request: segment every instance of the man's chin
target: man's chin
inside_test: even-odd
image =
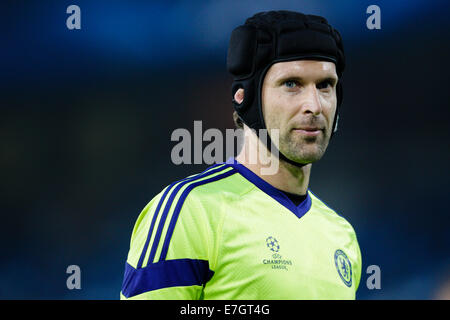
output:
[[[305,165],[313,163],[321,159],[321,157],[317,156],[295,156],[285,155],[285,157],[289,159],[291,161],[295,162],[299,164]]]
[[[300,164],[308,164],[313,163],[321,159],[324,153],[320,150],[314,150],[314,151],[298,153],[293,153],[295,152],[289,153],[284,153],[284,157],[285,156],[290,160]]]
[[[293,140],[280,144],[281,149],[279,149],[287,159],[300,164],[308,164],[316,162],[322,158],[326,150],[328,144],[323,141],[318,141],[317,138],[315,142],[302,140],[302,142]]]

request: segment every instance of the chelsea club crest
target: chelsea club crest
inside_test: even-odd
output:
[[[352,269],[350,261],[347,256],[342,250],[338,249],[336,251],[334,255],[335,265],[339,275],[342,280],[345,284],[346,286],[351,287],[352,285]]]

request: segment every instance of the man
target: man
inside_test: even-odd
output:
[[[351,225],[331,209],[308,189],[312,163],[321,158],[336,127],[338,114],[337,109],[342,99],[341,77],[344,69],[344,57],[340,34],[321,17],[286,11],[258,13],[233,31],[230,42],[227,65],[234,78],[232,90],[236,122],[243,127],[248,138],[235,160],[215,165],[204,172],[169,185],[146,206],[137,221],[133,231],[120,298],[151,299],[354,299],[361,275],[361,256],[355,233]],[[275,174],[267,175],[262,174],[263,163],[249,161],[252,152],[261,148],[269,154],[279,154],[279,167]],[[278,139],[271,135],[268,143],[259,133],[263,129],[278,130]]]

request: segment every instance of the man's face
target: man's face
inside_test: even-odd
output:
[[[271,129],[279,129],[279,143],[273,142],[278,149],[289,159],[299,163],[311,163],[320,159],[326,150],[331,134],[337,101],[336,94],[336,84],[338,80],[334,63],[322,61],[302,60],[283,62],[276,63],[270,67],[264,79],[262,91],[262,106],[264,118],[269,134]]]

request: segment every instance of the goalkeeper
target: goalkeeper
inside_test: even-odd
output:
[[[342,95],[342,77],[345,65],[344,51],[340,35],[323,17],[288,11],[271,11],[256,14],[232,32],[228,51],[227,68],[234,78],[232,89],[235,122],[248,136],[241,151],[232,161],[212,166],[204,172],[170,184],[150,201],[138,218],[133,230],[120,297],[124,299],[237,299],[241,300],[274,299],[354,299],[361,275],[361,255],[355,232],[349,223],[321,200],[308,188],[312,164],[323,156],[332,135],[336,132]],[[266,148],[267,153],[279,155],[279,166],[276,174],[262,175],[262,163],[249,161],[250,153],[259,148]],[[267,142],[257,133],[262,129],[277,129],[280,137]]]

